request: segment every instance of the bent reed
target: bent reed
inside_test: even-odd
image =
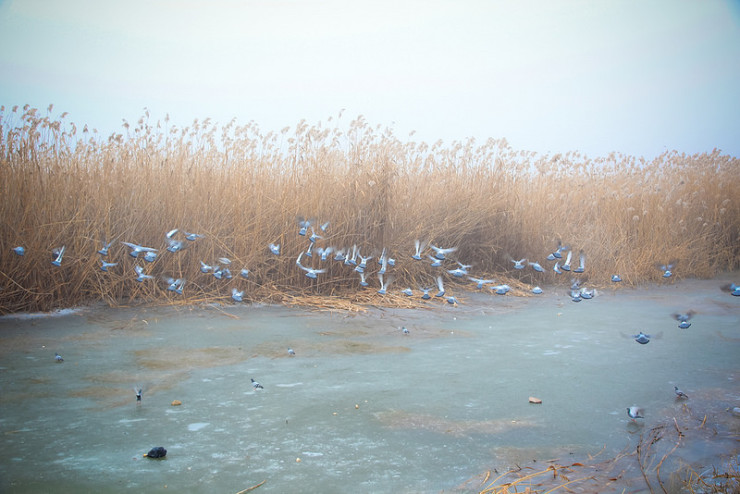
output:
[[[411,259],[416,238],[444,247],[460,247],[450,259],[472,265],[470,276],[495,278],[523,290],[532,285],[570,284],[570,276],[556,276],[545,257],[556,248],[558,240],[587,255],[586,275],[591,286],[608,286],[611,274],[620,273],[624,285],[696,277],[713,277],[718,271],[738,269],[740,248],[740,160],[717,151],[688,156],[672,150],[650,160],[616,153],[592,159],[577,152],[549,155],[513,150],[504,139],[425,143],[398,139],[390,129],[369,125],[361,115],[341,128],[303,122],[279,132],[263,132],[255,123],[219,125],[206,118],[181,129],[165,119],[151,124],[147,110],[134,126],[124,120],[122,131],[106,138],[66,120],[67,114],[56,117],[27,106],[0,109],[0,313],[47,310],[103,301],[108,304],[231,302],[231,288],[244,289],[244,301],[295,302],[296,297],[350,300],[381,304],[408,304],[400,289],[435,286],[434,278],[442,272],[449,294],[475,290],[475,284]],[[308,246],[308,239],[298,235],[300,216],[331,224],[317,246],[360,247],[362,255],[374,254],[367,277],[370,287],[360,287],[358,273],[338,262],[303,258],[311,267],[329,269],[312,281],[294,262]],[[377,261],[383,247],[398,262],[389,271],[396,278],[387,295],[378,295]],[[181,252],[167,253],[165,233],[175,228],[204,235]],[[219,257],[231,258],[235,277],[224,281],[200,272],[200,260],[213,265]],[[121,240],[160,249],[157,260],[150,264],[131,258]],[[546,268],[544,273],[514,270],[510,258],[536,260]],[[106,260],[120,263],[103,273],[97,251],[105,240],[115,240]],[[167,290],[164,276],[187,279],[182,296]],[[655,264],[679,260],[672,279],[663,280]],[[61,267],[51,265],[53,248],[67,246]],[[156,279],[137,283],[134,265],[141,265]],[[282,244],[280,257],[269,252],[268,243]],[[237,274],[243,266],[251,271],[247,280]],[[25,246],[24,257],[12,253],[15,246]]]

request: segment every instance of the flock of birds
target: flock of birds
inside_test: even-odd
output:
[[[328,271],[326,264],[331,259],[348,267],[357,273],[359,286],[369,287],[368,274],[371,269],[371,262],[377,255],[372,253],[365,255],[357,245],[343,248],[316,245],[325,238],[330,222],[319,224],[313,220],[298,218],[298,235],[307,238],[306,248],[299,253],[295,264],[310,279],[314,280]],[[450,305],[458,305],[458,298],[446,294],[443,273],[457,279],[466,279],[475,284],[478,291],[486,288],[495,294],[504,295],[511,291],[508,284],[497,284],[495,279],[478,278],[469,274],[473,264],[466,264],[449,256],[457,251],[457,247],[440,247],[425,241],[416,240],[414,253],[410,257],[416,261],[428,261],[430,267],[441,270],[434,278],[435,285],[418,287],[421,299],[428,300],[435,298],[445,299]],[[578,254],[578,266],[572,266],[574,250],[558,241],[556,249],[546,256],[546,260],[554,263],[551,268],[557,274],[571,273],[578,275],[586,272],[586,256],[582,249]],[[375,272],[379,282],[378,294],[385,295],[394,280],[391,270],[397,264],[384,247],[376,259],[378,267]],[[176,228],[165,234],[166,250],[174,254],[186,248],[188,243],[200,239],[204,235],[182,231],[183,239],[175,238],[180,230]],[[200,272],[221,279],[228,280],[233,278],[230,268],[232,260],[221,256],[216,264],[211,265],[201,260]],[[128,255],[137,260],[141,258],[148,264],[158,259],[159,249],[124,241],[120,243],[130,249]],[[569,295],[573,303],[591,299],[597,295],[596,290],[582,286],[584,280],[572,277]],[[510,258],[514,270],[521,271],[530,268],[535,272],[542,273],[546,270],[540,263],[526,258],[518,259]],[[106,272],[120,263],[106,260],[114,241],[104,242],[97,252],[100,256],[100,269]],[[186,279],[163,276],[168,290],[182,295]],[[695,311],[683,313],[671,314],[682,329],[688,328]],[[665,263],[655,263],[665,279],[671,277],[677,264],[676,260]],[[136,264],[134,268],[138,282],[154,279],[154,275],[148,274],[142,264]],[[52,265],[61,266],[66,248],[63,246],[52,250]],[[633,420],[644,418],[642,408],[634,406],[627,409],[628,416]],[[648,344],[653,336],[642,332],[630,336],[639,344]],[[720,288],[734,296],[740,296],[740,285],[732,283]],[[244,291],[234,287],[231,296],[234,302],[243,302]],[[281,254],[281,244],[271,243],[267,247],[275,257]],[[416,294],[410,286],[399,291],[404,295],[412,297]],[[239,276],[247,280],[251,271],[245,267],[240,270]],[[141,402],[143,392],[142,388],[134,388],[137,403]],[[21,245],[12,250],[19,256],[25,255],[26,249]],[[264,388],[261,384],[252,379],[252,385],[256,391]],[[687,395],[675,387],[677,398],[686,399]],[[617,283],[622,281],[618,274],[613,274],[610,281]],[[531,289],[534,294],[544,293],[538,285]],[[57,352],[54,359],[59,363],[65,361]],[[315,258],[320,268],[307,264]],[[287,352],[291,357],[295,356],[295,351],[290,347]],[[409,336],[409,330],[403,326],[402,333]]]
[[[296,265],[310,279],[315,280],[328,271],[327,264],[330,259],[352,269],[356,273],[360,287],[369,287],[370,260],[377,259],[378,268],[374,272],[380,285],[376,293],[386,295],[395,278],[390,269],[397,264],[384,247],[380,254],[372,253],[365,255],[356,244],[351,247],[319,246],[320,241],[325,239],[330,222],[319,224],[312,220],[298,218],[298,235],[308,239],[305,249],[301,251],[296,260]],[[493,294],[504,295],[510,291],[510,285],[494,280],[472,276],[469,271],[473,267],[449,256],[459,249],[455,247],[440,247],[426,241],[416,240],[414,253],[410,256],[413,260],[429,262],[430,267],[439,270],[432,276],[433,284],[418,287],[421,299],[428,300],[435,298],[443,299],[453,306],[459,302],[456,297],[447,294],[444,282],[444,276],[459,280],[466,279],[474,284],[478,290],[489,289]],[[578,254],[578,266],[572,266],[574,250],[558,241],[556,249],[546,256],[546,260],[555,263],[550,267],[555,274],[572,273],[569,295],[573,303],[591,299],[598,294],[595,289],[583,286],[584,280],[574,277],[586,272],[586,256],[582,249]],[[143,259],[144,263],[134,265],[136,281],[141,283],[157,278],[147,272],[146,264],[155,262],[160,253],[160,249],[122,241],[129,250],[129,255],[136,260]],[[166,251],[174,254],[187,248],[189,242],[194,242],[205,235],[183,231],[182,238],[175,238],[180,231],[176,227],[165,234]],[[226,257],[219,257],[216,263],[210,264],[200,260],[200,273],[211,275],[220,280],[229,280],[233,278],[231,271],[232,261]],[[510,258],[515,272],[530,269],[537,273],[545,273],[545,268],[538,262],[526,258],[518,259]],[[105,241],[97,252],[100,257],[100,270],[106,272],[120,263],[106,260],[114,241]],[[182,295],[187,279],[162,276],[168,291]],[[51,264],[58,267],[62,265],[66,248],[62,246],[52,250]],[[678,261],[655,264],[665,278],[670,278]],[[231,297],[234,302],[244,301],[244,291],[232,286]],[[722,288],[735,296],[740,296],[740,286],[733,283]],[[272,254],[278,257],[281,253],[281,244],[271,243],[267,247]],[[410,286],[399,291],[410,298],[417,294]],[[248,279],[251,271],[244,266],[239,273],[240,278]],[[19,256],[25,255],[26,249],[21,245],[12,250]],[[617,283],[623,281],[618,274],[613,274],[610,281]],[[530,290],[535,294],[544,293],[541,287],[535,286]]]

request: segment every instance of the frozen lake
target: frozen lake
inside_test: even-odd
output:
[[[605,292],[593,299],[573,304],[562,287],[531,297],[463,294],[459,308],[435,300],[429,310],[373,309],[357,314],[320,312],[278,307],[90,308],[51,317],[11,316],[0,318],[0,430],[0,492],[236,492],[265,481],[255,492],[406,492],[475,491],[481,482],[465,482],[493,468],[502,472],[515,465],[541,463],[554,457],[573,462],[598,453],[604,458],[634,448],[642,431],[675,418],[708,415],[708,425],[719,431],[715,443],[686,441],[683,459],[705,466],[738,454],[739,420],[729,411],[740,404],[740,299],[717,289],[725,280],[687,280],[673,285]],[[697,310],[689,329],[679,329],[670,313]],[[645,420],[634,425],[625,412],[630,405],[645,407]],[[169,450],[165,460],[152,460],[141,456],[156,445]],[[628,336],[643,331],[654,338],[642,346]],[[675,385],[690,395],[688,400],[676,400]],[[134,386],[144,387],[142,403],[136,404]],[[258,380],[265,389],[254,390],[249,379]],[[543,404],[529,404],[529,396],[540,398]],[[617,492],[632,482],[625,476]],[[65,360],[55,363],[55,351]]]

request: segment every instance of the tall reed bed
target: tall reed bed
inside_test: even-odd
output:
[[[166,120],[151,123],[147,110],[135,125],[124,121],[121,131],[106,138],[65,119],[27,106],[0,110],[0,312],[43,310],[100,301],[115,305],[135,301],[171,303],[230,300],[232,287],[245,291],[244,300],[269,301],[310,294],[351,298],[362,295],[393,302],[403,287],[430,286],[441,272],[451,293],[473,288],[469,281],[410,258],[416,238],[444,247],[460,247],[451,257],[469,265],[472,276],[514,279],[537,284],[570,283],[568,276],[558,277],[544,259],[561,240],[576,252],[585,251],[589,283],[606,285],[612,273],[620,273],[626,285],[660,280],[655,263],[679,259],[674,279],[713,276],[719,270],[738,269],[740,249],[740,160],[717,152],[689,156],[669,151],[651,161],[615,153],[593,159],[577,153],[545,155],[513,150],[505,140],[437,142],[433,144],[398,139],[391,130],[369,125],[361,116],[349,122],[308,124],[304,121],[278,132],[263,132],[255,123],[218,125],[206,118],[181,129]],[[300,216],[331,224],[317,246],[360,247],[362,253],[376,255],[368,272],[369,288],[359,287],[359,274],[338,262],[325,262],[328,272],[311,281],[296,265],[296,257],[308,247],[308,238],[297,235]],[[390,271],[396,279],[387,296],[374,295],[378,287],[376,259],[383,248],[398,262]],[[179,253],[166,252],[165,234],[174,227],[205,235]],[[220,256],[232,259],[233,279],[224,281],[200,272],[200,260],[213,265]],[[151,264],[131,258],[121,240],[161,249],[157,260]],[[526,258],[546,266],[546,273],[512,270],[511,258]],[[120,263],[102,273],[97,251],[105,240],[115,240],[107,260]],[[163,276],[188,279],[182,296],[166,290]],[[64,245],[67,249],[61,267],[51,265],[52,249]],[[135,281],[137,263],[158,278],[141,283]],[[270,254],[270,242],[282,244],[281,256]],[[11,250],[18,245],[26,247],[26,255],[18,256]],[[251,270],[248,280],[237,276],[243,266]],[[315,257],[303,261],[318,268],[322,263]]]

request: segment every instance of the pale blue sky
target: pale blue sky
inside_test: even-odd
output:
[[[105,135],[121,130],[121,118],[135,122],[147,106],[155,120],[168,113],[177,125],[189,125],[195,117],[244,123],[254,120],[265,131],[296,125],[303,118],[310,123],[325,122],[345,108],[342,121],[362,114],[371,125],[390,126],[402,141],[415,129],[414,140],[506,138],[515,149],[550,153],[578,150],[593,157],[615,151],[650,158],[669,148],[692,154],[717,148],[740,157],[740,2],[704,0],[565,1],[315,0],[106,1],[94,0],[0,0],[0,105],[29,104],[44,109],[53,102],[56,114],[68,110],[71,121],[97,128]]]

